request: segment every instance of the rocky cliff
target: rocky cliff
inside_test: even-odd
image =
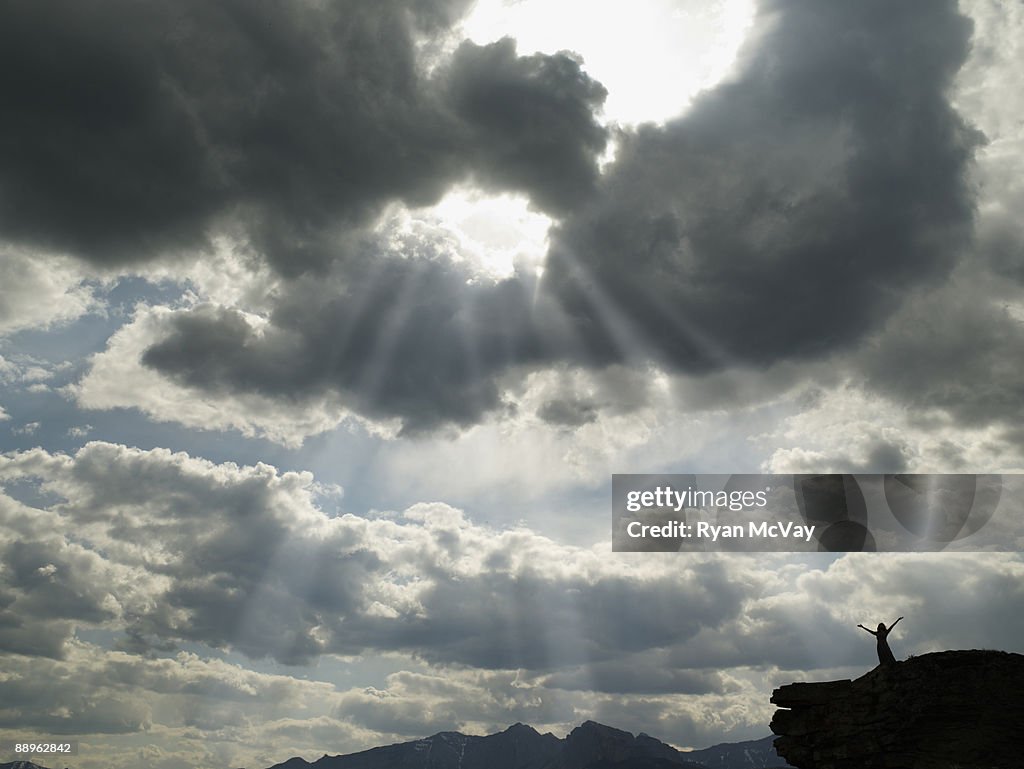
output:
[[[1024,721],[1024,655],[974,650],[941,652],[923,655],[886,667],[881,666],[855,680],[790,684],[775,690],[770,701],[786,709],[777,710],[771,724],[777,750],[790,764],[803,769],[1015,769],[1024,765],[1021,735]]]

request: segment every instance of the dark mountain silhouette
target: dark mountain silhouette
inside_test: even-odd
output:
[[[686,753],[686,758],[704,765],[710,769],[771,769],[789,767],[786,761],[778,755],[773,744],[774,736],[768,736],[761,739],[734,743],[724,743]]]
[[[630,733],[588,720],[561,740],[550,733],[541,734],[529,726],[518,723],[499,733],[486,736],[470,736],[455,732],[443,732],[421,740],[376,748],[348,755],[325,756],[311,763],[299,758],[293,758],[270,769],[438,769],[709,769],[758,769],[771,766],[784,766],[784,761],[775,757],[770,738],[740,745],[751,746],[734,752],[732,745],[721,745],[698,752],[710,763],[696,762],[690,753],[684,753],[644,733],[634,736]],[[773,762],[766,763],[757,758],[751,761],[749,756],[770,754]]]
[[[489,766],[499,769],[524,769],[547,766],[561,749],[561,741],[549,734],[541,735],[528,726],[517,724],[503,732],[485,737],[468,736],[457,732],[443,732],[421,740],[375,748],[357,753],[338,756],[325,756],[311,764],[300,758],[294,758],[272,769],[304,769],[311,766],[321,769],[382,769],[386,767],[396,769],[466,769]]]
[[[770,700],[785,709],[776,711],[770,727],[779,737],[774,741],[779,753],[800,769],[860,769],[864,767],[885,767],[889,769],[935,769],[942,766],[963,769],[1014,769],[1022,765],[1020,730],[1024,719],[1024,655],[995,651],[970,650],[930,653],[892,664],[883,664],[858,679],[816,683],[793,683],[775,690]]]
[[[4,763],[0,764],[0,769],[49,769],[47,768],[28,761],[13,761],[15,762]]]

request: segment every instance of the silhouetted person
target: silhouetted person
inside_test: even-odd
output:
[[[877,652],[880,665],[892,665],[896,664],[896,660],[887,642],[887,636],[899,621],[905,618],[901,616],[887,628],[884,623],[879,623],[876,630],[871,630],[859,623],[858,626],[876,637],[877,641]]]

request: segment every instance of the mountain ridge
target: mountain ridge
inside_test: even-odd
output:
[[[724,743],[691,753],[681,751],[642,732],[635,736],[629,732],[588,720],[560,739],[549,732],[542,734],[529,725],[517,723],[500,732],[486,736],[466,735],[459,732],[442,732],[417,740],[372,748],[351,754],[325,755],[311,763],[296,756],[268,769],[764,769],[787,766],[785,761],[777,756],[769,738],[741,743]],[[699,762],[690,757],[698,755],[704,760]]]

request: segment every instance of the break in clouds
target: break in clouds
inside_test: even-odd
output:
[[[406,434],[467,427],[508,411],[507,388],[530,372],[568,366],[601,373],[623,364],[697,376],[832,359],[873,391],[985,425],[1012,411],[1020,377],[1012,365],[989,384],[1000,392],[993,410],[973,402],[970,374],[959,391],[915,386],[957,349],[957,335],[891,323],[909,300],[951,307],[933,292],[975,257],[976,185],[969,176],[986,137],[950,104],[954,81],[971,51],[972,23],[951,3],[763,3],[730,78],[699,96],[683,115],[662,125],[611,127],[600,120],[605,91],[572,53],[519,55],[511,38],[484,46],[456,38],[460,3],[106,3],[57,11],[19,3],[0,32],[5,82],[0,168],[0,227],[12,250],[73,255],[92,273],[185,269],[190,258],[213,263],[227,238],[240,285],[252,280],[259,290],[178,305],[157,317],[143,307],[121,333],[73,391],[83,406],[137,406],[160,419],[186,419],[141,393],[112,394],[110,370],[184,389],[196,399],[249,410],[222,423],[248,431],[271,410],[305,436],[350,416]],[[474,276],[443,231],[392,229],[394,206],[425,207],[465,183],[498,194],[520,194],[553,221],[544,267],[497,280]],[[586,424],[609,406],[569,390],[536,412],[553,426]],[[986,287],[970,281],[958,290],[964,314],[1019,338],[1019,326],[977,300]],[[1002,355],[1000,334],[974,334],[969,354],[984,363]],[[1004,226],[986,239],[999,270],[1010,272]],[[614,158],[599,172],[599,160],[614,138]],[[289,431],[264,422],[258,432],[275,437]]]

